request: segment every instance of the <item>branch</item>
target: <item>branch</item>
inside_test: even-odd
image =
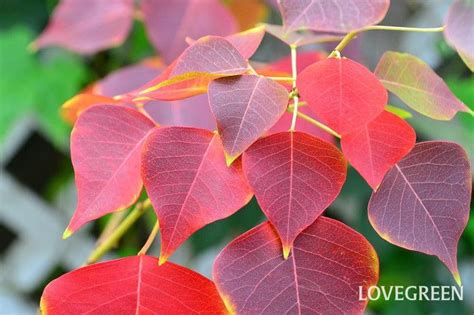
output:
[[[294,131],[295,129],[296,123],[296,119],[298,112],[299,97],[298,94],[296,87],[297,73],[297,66],[296,61],[297,57],[296,52],[296,48],[295,44],[290,46],[291,51],[291,55],[292,75],[292,92],[291,92],[293,100],[293,115],[291,124],[290,131]]]
[[[300,112],[296,112],[294,108],[295,107],[289,106],[287,109],[288,112],[292,113],[300,118],[301,118],[316,126],[321,129],[338,138],[341,138],[341,135],[340,135],[329,127],[309,116]]]

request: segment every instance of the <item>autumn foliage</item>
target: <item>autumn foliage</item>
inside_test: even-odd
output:
[[[456,255],[458,241],[467,223],[471,196],[471,171],[465,151],[456,143],[437,141],[416,143],[416,131],[388,105],[388,91],[401,99],[410,108],[435,120],[450,120],[459,112],[473,113],[456,98],[438,75],[426,63],[409,54],[387,51],[373,72],[359,62],[344,57],[342,51],[355,34],[385,28],[377,25],[389,11],[389,0],[367,0],[312,2],[282,0],[278,2],[284,25],[264,25],[242,30],[240,20],[235,18],[237,1],[176,1],[142,0],[137,8],[133,0],[62,0],[44,32],[33,44],[39,48],[55,44],[86,55],[124,42],[134,16],[144,20],[150,40],[161,56],[160,63],[149,59],[98,82],[66,103],[61,112],[74,126],[71,136],[71,153],[79,202],[64,235],[68,237],[90,221],[134,205],[141,212],[151,203],[157,217],[161,240],[160,259],[145,255],[147,247],[136,256],[85,266],[56,279],[46,287],[40,304],[43,314],[163,314],[172,313],[301,314],[362,314],[367,304],[356,297],[359,285],[365,290],[378,282],[379,264],[374,248],[363,236],[341,222],[323,216],[325,209],[338,197],[346,179],[348,165],[356,169],[374,191],[367,208],[370,222],[382,238],[395,245],[439,257],[460,284]],[[268,221],[237,237],[215,259],[212,281],[190,270],[166,261],[194,232],[215,221],[227,218],[247,204],[254,195]],[[457,11],[474,11],[471,1],[455,0],[447,16],[444,31],[447,42],[455,48],[472,71],[474,62],[474,47],[463,39],[473,35]],[[291,46],[290,56],[266,65],[249,62],[267,32]],[[339,44],[332,53],[297,51],[302,45],[336,40]],[[138,200],[144,188],[149,199]]]

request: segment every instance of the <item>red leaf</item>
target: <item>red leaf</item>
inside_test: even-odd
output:
[[[144,98],[160,100],[174,100],[181,99],[204,93],[206,92],[209,82],[217,78],[242,74],[248,71],[248,64],[238,51],[230,42],[223,38],[214,36],[206,36],[196,41],[183,52],[181,56],[160,75],[133,94],[139,98]]]
[[[308,28],[316,31],[335,32],[345,33],[370,25],[379,23],[385,16],[388,10],[390,4],[390,0],[353,0],[349,1],[345,0],[309,1],[293,0],[280,0],[279,4],[286,32],[290,32],[301,29]]]
[[[257,50],[262,40],[265,33],[265,26],[260,26],[248,30],[243,32],[238,33],[227,36],[226,38],[239,52],[245,59],[249,59]]]
[[[105,104],[118,104],[120,103],[112,98],[100,95],[90,94],[78,94],[64,103],[61,108],[61,115],[67,122],[74,123],[82,112],[88,108],[94,105]]]
[[[39,48],[55,45],[59,46],[84,54],[92,54],[101,50],[120,45],[125,39],[131,27],[133,18],[133,0],[114,0],[108,1],[86,0],[62,0],[55,10],[51,20],[46,28],[34,44]]]
[[[428,65],[418,58],[409,54],[389,51],[384,53],[376,68],[375,73],[382,83],[388,90],[396,95],[409,106],[415,110],[433,119],[442,120],[451,120],[458,111],[470,112],[470,109],[455,97],[441,77],[438,76]]]
[[[159,50],[166,63],[170,63],[184,51],[187,46],[185,39],[188,35],[191,38],[200,38],[207,35],[214,35],[225,36],[234,33],[238,30],[237,24],[231,13],[217,0],[183,0],[179,1],[159,0],[142,0],[141,8],[149,37],[154,46]]]
[[[346,178],[346,164],[343,156],[334,145],[300,132],[283,132],[268,136],[259,140],[246,151],[243,156],[244,171],[248,180],[263,211],[277,230],[283,245],[284,255],[287,256],[296,237],[306,228],[329,206],[339,193]]]
[[[41,300],[41,314],[55,315],[66,314],[176,314],[187,314],[191,313],[208,314],[226,314],[226,309],[212,281],[195,272],[175,264],[169,263],[158,267],[156,258],[148,256],[134,256],[83,267],[68,273],[54,280],[48,284],[43,293]]]
[[[143,167],[142,174],[146,189],[160,221],[162,244],[160,258],[160,263],[165,262],[172,253],[193,233],[209,223],[229,216],[234,213],[247,203],[252,196],[243,176],[240,162],[235,163],[232,167],[227,167],[225,162],[222,144],[218,136],[206,130],[180,127],[158,128],[152,132],[145,144],[143,152]]]
[[[239,77],[225,78],[213,81],[209,86],[209,100],[212,111],[216,117],[218,130],[222,140],[226,156],[228,166],[245,150],[264,133],[270,129],[278,120],[285,110],[288,100],[288,93],[284,87],[272,80],[260,76],[250,75],[244,75]]]
[[[242,235],[229,244],[216,259],[213,269],[213,277],[219,291],[224,298],[227,306],[238,314],[362,314],[368,301],[360,301],[358,294],[361,286],[364,298],[369,287],[377,284],[379,263],[374,249],[363,236],[340,222],[321,216],[297,238],[290,259],[284,260],[281,256],[281,249],[277,234],[268,222],[262,224]]]
[[[304,51],[297,54],[297,73],[299,73],[312,64],[316,62],[324,60],[327,56],[327,54],[321,51]],[[268,69],[276,71],[285,72],[291,77],[292,69],[291,60],[291,56],[287,56],[270,63],[265,66],[264,69]]]
[[[434,141],[418,143],[410,153],[390,170],[384,178],[378,190],[372,194],[368,209],[370,222],[382,238],[394,244],[404,248],[436,256],[449,268],[457,282],[461,281],[457,266],[456,255],[458,241],[468,221],[472,188],[472,179],[468,159],[464,150],[458,144],[447,142]]]
[[[150,101],[145,104],[144,107],[146,111],[153,119],[157,123],[161,126],[182,126],[202,128],[212,131],[216,129],[215,119],[210,108],[207,95],[202,94],[182,100],[174,101]]]
[[[143,142],[154,126],[153,122],[133,109],[121,106],[107,105],[97,105],[90,108],[80,115],[71,134],[71,157],[75,173],[75,178],[78,194],[78,203],[74,214],[64,236],[67,237],[78,229],[84,224],[106,214],[126,208],[135,202],[139,195],[142,188],[142,182],[140,174],[140,155]]]
[[[471,71],[474,71],[474,39],[474,28],[472,22],[474,15],[474,2],[471,0],[455,0],[450,7],[446,20],[446,27],[444,33],[446,40],[452,47],[456,49]]]
[[[312,110],[330,127],[340,134],[344,135],[359,128],[374,119],[383,111],[388,99],[387,91],[373,74],[364,66],[349,59],[330,58],[323,61],[318,62],[306,68],[298,77],[297,86],[303,100],[307,102]]]
[[[364,178],[375,191],[386,173],[414,147],[416,139],[416,134],[413,128],[406,122],[397,116],[387,112],[384,112],[375,119],[363,127],[342,137],[341,142],[342,151],[347,159]]]

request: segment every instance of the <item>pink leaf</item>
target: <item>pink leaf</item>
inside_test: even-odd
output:
[[[379,23],[385,16],[388,10],[390,4],[390,0],[287,0],[280,0],[279,4],[284,23],[285,29],[288,32],[307,28],[318,31],[346,33],[370,25]]]
[[[107,1],[87,0],[62,0],[54,12],[52,18],[47,27],[35,42],[35,45],[40,48],[54,45],[63,47],[82,54],[92,54],[104,49],[120,45],[125,39],[131,27],[133,18],[133,0],[111,0]]]
[[[88,109],[79,116],[71,135],[71,157],[75,173],[75,178],[78,194],[78,202],[75,212],[65,233],[65,238],[89,221],[96,219],[108,213],[125,209],[136,201],[142,189],[142,180],[140,174],[140,155],[143,143],[155,124],[134,109],[120,106],[108,105],[96,105]]]
[[[200,38],[207,35],[214,35],[225,36],[234,33],[238,30],[237,24],[232,14],[217,0],[182,0],[178,1],[160,0],[142,0],[141,8],[149,37],[154,46],[159,50],[166,63],[170,63],[184,51],[187,46],[185,39],[186,37],[195,38]]]
[[[339,193],[346,178],[346,163],[341,153],[334,145],[300,132],[283,132],[268,136],[259,140],[246,151],[243,156],[243,165],[245,174],[261,208],[277,231],[281,239],[285,256],[287,256],[296,237],[306,228],[329,206]]]
[[[265,33],[265,26],[260,26],[245,31],[227,36],[226,38],[239,52],[245,59],[249,59],[257,50],[262,40]]]
[[[165,262],[172,253],[193,233],[211,222],[230,216],[246,204],[250,199],[252,195],[242,173],[240,162],[236,163],[231,167],[226,167],[222,144],[218,136],[206,130],[180,127],[166,127],[157,129],[151,133],[145,144],[142,157],[143,163],[142,174],[146,189],[159,219],[161,232],[162,245],[160,257],[160,263]]]

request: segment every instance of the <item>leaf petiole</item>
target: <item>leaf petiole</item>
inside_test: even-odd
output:
[[[341,135],[340,135],[335,131],[329,127],[322,123],[307,115],[300,112],[296,112],[294,107],[290,105],[287,109],[288,112],[292,113],[297,116],[316,126],[321,129],[338,138],[341,138]]]

